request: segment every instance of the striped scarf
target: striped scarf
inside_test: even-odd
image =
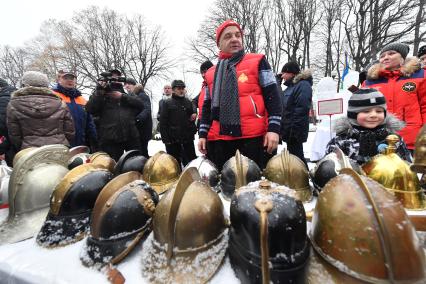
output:
[[[240,117],[240,111],[238,85],[236,70],[236,66],[243,58],[245,54],[243,49],[237,53],[233,54],[230,58],[220,59],[215,70],[212,97],[212,111],[211,115],[213,120],[219,121],[220,125],[220,134],[236,137],[242,137]]]

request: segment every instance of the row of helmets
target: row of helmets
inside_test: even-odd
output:
[[[272,158],[263,174],[276,182],[283,176],[290,180],[286,186],[260,179],[261,175],[253,162],[238,153],[225,164],[220,188],[225,192],[224,184],[228,184],[231,198],[231,225],[225,220],[222,203],[210,181],[216,182],[211,173],[201,174],[202,168],[188,167],[174,184],[179,175],[167,174],[175,161],[164,153],[156,153],[143,167],[143,176],[137,172],[120,173],[119,169],[139,155],[129,155],[118,162],[113,171],[119,175],[109,181],[97,195],[90,221],[90,234],[86,241],[81,258],[85,265],[102,265],[108,263],[116,263],[126,256],[139,240],[146,238],[152,226],[154,232],[147,238],[142,251],[142,273],[151,282],[162,283],[181,282],[202,283],[211,278],[220,266],[228,247],[231,264],[242,283],[272,282],[277,283],[350,283],[358,280],[375,283],[384,282],[421,282],[425,280],[425,260],[415,230],[400,203],[379,184],[350,170],[343,170],[326,184],[318,198],[317,206],[314,213],[310,237],[315,253],[311,254],[307,234],[305,213],[302,202],[306,195],[306,186],[297,178],[301,172],[304,178],[307,171],[300,171],[297,166],[289,173],[290,164],[298,165],[296,157],[284,152]],[[65,205],[66,195],[53,193],[51,200],[51,208],[45,223],[37,238],[38,243],[44,245],[65,245],[69,236],[48,233],[50,228],[57,233],[59,224],[71,224],[52,217],[54,209]],[[143,221],[135,225],[134,219],[116,213],[127,211]],[[164,166],[158,175],[152,169],[157,167],[152,161],[160,161]],[[72,170],[66,175],[84,168],[93,170],[97,166],[81,165]],[[79,190],[85,190],[89,180],[87,176]],[[135,206],[126,207],[127,198],[133,199]],[[78,185],[77,173],[68,183]],[[157,192],[167,191],[159,202]],[[77,241],[81,233],[70,237]],[[151,169],[151,173],[147,175],[145,169]],[[230,182],[225,183],[228,172]],[[63,188],[58,185],[55,191]],[[64,211],[64,216],[71,213]]]

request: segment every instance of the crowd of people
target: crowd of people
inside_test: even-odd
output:
[[[264,168],[269,158],[276,154],[278,143],[285,142],[290,153],[298,157],[307,166],[303,151],[303,143],[307,141],[309,126],[309,115],[312,104],[312,71],[302,70],[297,62],[291,61],[284,65],[280,74],[276,75],[264,55],[244,52],[243,31],[240,24],[228,19],[216,29],[216,41],[219,53],[216,65],[207,60],[199,67],[203,81],[200,93],[191,101],[187,95],[185,82],[177,79],[164,87],[163,96],[159,103],[157,118],[162,141],[167,150],[183,167],[196,157],[194,139],[197,130],[199,135],[198,150],[207,156],[220,170],[224,164],[237,150]],[[116,160],[127,150],[139,149],[148,158],[148,143],[152,136],[153,124],[150,97],[144,93],[144,87],[132,78],[123,78],[120,70],[110,70],[111,79],[97,81],[96,89],[87,102],[76,87],[77,73],[67,70],[60,70],[56,84],[51,88],[46,74],[35,71],[26,71],[21,79],[21,87],[17,90],[0,77],[0,153],[10,166],[15,153],[29,147],[37,147],[48,144],[62,144],[72,147],[82,145],[90,146],[91,151],[105,151]],[[328,144],[327,153],[338,147],[350,158],[362,164],[378,153],[388,134],[397,133],[401,138],[398,147],[398,153],[403,159],[410,161],[417,133],[426,122],[426,46],[422,46],[415,57],[407,58],[410,48],[402,43],[391,43],[381,49],[378,61],[360,73],[360,88],[354,92],[349,101],[347,116],[337,122],[336,135]],[[282,84],[286,87],[282,92]]]

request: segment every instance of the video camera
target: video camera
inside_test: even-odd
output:
[[[102,81],[110,83],[111,82],[122,82],[122,83],[126,82],[126,77],[122,76],[118,77],[113,77],[111,72],[105,71],[107,72],[103,72],[99,75],[102,77],[98,78],[98,81]]]
[[[107,84],[99,84],[98,82],[97,89],[99,90],[103,90],[107,92],[112,91],[118,91],[122,93],[126,93],[125,92],[123,88],[123,83],[126,82],[126,77],[121,76],[117,77],[113,77],[111,72],[106,71],[101,73],[99,78],[96,80],[104,82]]]

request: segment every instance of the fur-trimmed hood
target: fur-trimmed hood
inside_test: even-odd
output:
[[[50,96],[57,97],[53,92],[53,91],[47,88],[41,87],[36,87],[28,86],[30,87],[26,87],[19,89],[12,93],[12,97],[26,96],[31,95],[45,95]]]
[[[313,80],[312,76],[312,72],[311,69],[308,69],[304,70],[298,74],[293,78],[293,84],[295,84],[302,80],[306,80],[310,82],[311,86],[312,84],[312,80]]]
[[[57,112],[62,108],[66,108],[66,104],[48,88],[40,87],[24,87],[14,92],[11,99],[9,103],[10,107],[13,107],[16,112],[35,118],[47,118],[53,115]]]
[[[416,57],[411,57],[406,59],[403,65],[400,69],[401,72],[404,77],[408,77],[410,76],[417,71],[421,69],[421,67],[420,60]],[[384,69],[385,70],[383,65],[381,63],[377,63],[370,67],[367,74],[367,79],[375,80],[381,77],[381,73]]]
[[[385,128],[390,132],[394,133],[400,130],[405,127],[405,123],[397,118],[393,114],[387,113],[385,120]],[[349,130],[353,130],[353,126],[350,122],[348,118],[346,116],[338,119],[335,124],[334,129],[337,134],[348,131]]]

